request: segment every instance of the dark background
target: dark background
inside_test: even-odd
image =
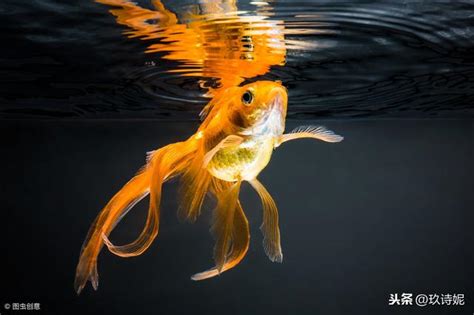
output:
[[[474,163],[474,4],[470,1],[290,1],[269,1],[273,20],[284,20],[287,32],[302,27],[312,33],[285,35],[286,41],[306,44],[297,49],[289,44],[285,66],[274,67],[260,79],[281,80],[289,90],[288,128],[320,122],[346,138],[341,144],[330,144],[308,140],[295,141],[279,147],[260,178],[279,205],[284,263],[270,263],[261,246],[261,204],[255,192],[245,183],[240,196],[251,225],[251,247],[242,264],[218,277],[202,282],[192,282],[189,277],[212,266],[213,241],[208,231],[211,201],[197,224],[180,224],[176,217],[177,201],[175,180],[165,185],[159,237],[144,255],[124,260],[104,251],[99,258],[100,286],[96,293],[88,285],[79,297],[72,287],[81,244],[94,217],[119,188],[144,164],[146,152],[190,136],[198,126],[197,115],[206,101],[198,84],[199,79],[168,73],[179,64],[161,60],[163,54],[144,54],[153,41],[127,38],[106,6],[87,0],[3,0],[0,4],[0,161],[3,168],[0,178],[0,268],[0,315],[29,314],[264,314],[345,314],[472,314],[474,310],[474,229]],[[388,306],[389,293],[465,294],[466,306]],[[144,201],[119,225],[110,238],[119,245],[135,239],[145,222],[146,205]],[[41,303],[42,311],[4,311],[3,303]],[[197,0],[162,1],[170,10],[180,13]],[[253,13],[256,8],[250,1],[240,0],[239,8]],[[150,7],[150,0],[139,0],[140,5]]]
[[[0,234],[2,241],[0,303],[40,302],[42,309],[41,314],[351,314],[471,314],[474,310],[473,266],[474,178],[474,124],[472,120],[381,120],[377,121],[325,121],[325,126],[346,137],[342,143],[330,144],[308,140],[295,141],[279,147],[260,178],[274,197],[279,207],[284,260],[282,264],[271,263],[263,253],[260,234],[261,210],[257,194],[247,185],[243,185],[241,198],[251,225],[251,247],[242,264],[218,277],[200,282],[192,282],[189,277],[212,266],[213,239],[208,232],[209,210],[193,225],[179,223],[176,217],[177,199],[175,181],[165,184],[160,234],[147,252],[138,258],[122,259],[103,251],[99,259],[100,284],[97,293],[88,285],[80,296],[76,296],[73,287],[75,268],[82,242],[92,221],[111,196],[125,183],[144,162],[145,152],[184,138],[194,132],[198,124],[183,122],[132,121],[4,121],[0,124],[2,155]],[[389,293],[461,293],[465,294],[466,306],[387,306]],[[118,244],[136,238],[145,221],[146,201],[131,212],[110,238]],[[1,314],[40,313],[32,311],[6,311],[0,306]],[[301,123],[293,121],[288,123],[288,130]]]

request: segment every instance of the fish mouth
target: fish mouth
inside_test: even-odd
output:
[[[285,121],[287,106],[286,90],[281,87],[276,87],[271,90],[269,95],[270,101],[267,108],[268,108],[267,113],[261,122],[256,130],[258,130],[260,134],[266,134],[274,136],[278,136],[282,134],[284,130]]]
[[[270,93],[270,98],[271,100],[269,106],[270,112],[278,112],[285,116],[286,112],[286,92],[284,88],[282,87],[274,87]]]

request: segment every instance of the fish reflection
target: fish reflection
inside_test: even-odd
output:
[[[138,37],[152,42],[148,47],[147,53],[164,53],[163,59],[180,61],[179,69],[169,70],[185,76],[216,78],[219,82],[219,90],[240,84],[247,78],[253,78],[267,73],[272,65],[284,65],[286,53],[283,22],[268,20],[268,11],[263,11],[258,15],[244,15],[238,9],[235,1],[205,1],[196,6],[188,8],[181,19],[185,23],[179,23],[176,15],[165,8],[160,1],[152,1],[155,10],[146,9],[125,0],[96,0],[101,3],[113,6],[110,12],[116,17],[119,24],[125,25],[129,28],[125,33],[129,38]],[[217,91],[211,89],[207,96],[213,96]]]
[[[217,4],[209,2],[202,5],[205,14],[194,16],[189,24],[178,24],[176,16],[165,8],[160,2],[154,1],[155,11],[141,8],[132,3],[118,0],[100,0],[100,2],[116,6],[110,11],[117,17],[117,21],[132,28],[129,35],[151,38],[161,37],[162,41],[151,45],[149,49],[168,52],[165,58],[182,60],[202,66],[200,75],[212,75],[219,78],[221,85],[210,92],[213,97],[201,113],[202,122],[196,133],[184,141],[171,144],[149,153],[146,164],[107,204],[92,224],[83,246],[76,272],[75,289],[79,294],[89,280],[96,290],[98,283],[97,260],[103,245],[120,257],[130,257],[140,255],[150,246],[158,233],[162,184],[174,177],[180,177],[180,205],[178,213],[181,218],[195,221],[200,214],[203,201],[208,194],[215,197],[217,204],[213,214],[211,231],[215,238],[214,256],[215,266],[208,270],[191,276],[193,280],[201,280],[215,276],[237,265],[243,258],[248,250],[250,237],[248,222],[239,199],[240,185],[246,181],[255,189],[261,199],[263,210],[263,223],[261,227],[265,252],[271,261],[281,262],[283,258],[278,221],[278,210],[271,196],[257,177],[270,161],[273,150],[285,142],[301,138],[311,138],[329,142],[340,142],[342,137],[322,127],[310,126],[298,128],[289,133],[284,134],[288,100],[286,88],[279,82],[259,81],[242,85],[244,79],[267,73],[271,65],[282,64],[286,55],[281,32],[282,23],[264,21],[254,16],[240,16],[233,1]],[[114,245],[109,238],[110,233],[131,208],[148,195],[150,200],[148,215],[144,228],[136,240],[126,245]],[[145,22],[150,19],[157,19],[154,25]]]

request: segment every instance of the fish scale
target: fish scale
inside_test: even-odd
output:
[[[228,178],[231,182],[242,177],[257,164],[259,160],[265,159],[270,157],[273,149],[270,138],[261,137],[263,139],[254,139],[243,143],[238,146],[226,148],[224,148],[217,152],[209,164],[209,170],[215,174],[220,174],[220,178]]]

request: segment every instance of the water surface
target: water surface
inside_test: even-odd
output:
[[[268,53],[264,59],[269,71],[256,71],[243,78],[281,80],[289,90],[289,117],[303,119],[309,118],[382,117],[473,117],[474,89],[474,3],[470,1],[382,1],[378,2],[356,1],[269,1],[261,2],[239,1],[237,6],[222,9],[228,16],[221,19],[219,32],[231,37],[236,17],[250,20],[252,33],[278,32],[274,39],[284,45],[285,55],[270,60]],[[195,1],[163,1],[166,8],[175,15],[182,28],[157,27],[157,15],[138,15],[133,22],[140,25],[141,31],[134,30],[117,19],[110,11],[117,7],[90,1],[7,1],[2,2],[0,19],[3,44],[0,61],[2,72],[0,111],[3,118],[166,118],[194,120],[205,103],[207,88],[215,86],[226,71],[225,66],[242,55],[220,56],[222,66],[204,72],[210,67],[202,65],[217,60],[215,53],[189,59],[193,35],[186,34],[190,24],[211,19],[209,12]],[[151,2],[141,0],[136,5],[145,10],[155,11]],[[206,34],[216,34],[212,20]],[[245,43],[238,44],[237,50],[245,48]],[[205,62],[195,61],[204,58]]]

